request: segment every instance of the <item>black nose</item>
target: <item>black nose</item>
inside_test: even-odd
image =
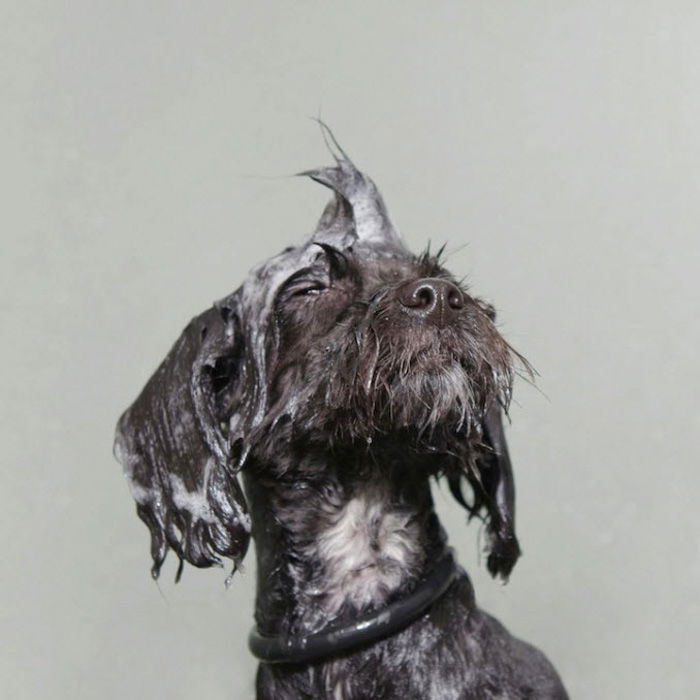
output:
[[[463,294],[457,286],[448,280],[436,278],[425,278],[404,285],[398,289],[398,299],[401,305],[409,312],[439,326],[443,327],[453,321],[465,304],[465,299]]]

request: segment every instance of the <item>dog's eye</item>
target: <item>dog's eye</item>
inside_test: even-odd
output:
[[[328,281],[324,271],[312,267],[308,267],[297,271],[283,284],[281,292],[281,298],[285,299],[289,299],[297,297],[314,296],[319,295],[328,288]]]
[[[294,285],[288,290],[289,296],[293,297],[312,296],[318,295],[327,289],[327,286],[318,281],[313,281],[311,282],[300,283]]]

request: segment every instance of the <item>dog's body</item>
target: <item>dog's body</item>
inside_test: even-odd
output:
[[[254,475],[247,477],[246,484],[253,514],[253,533],[259,555],[257,621],[259,629],[269,634],[303,634],[327,625],[328,621],[352,623],[355,614],[373,606],[380,610],[388,602],[407,593],[425,570],[438,560],[445,550],[444,537],[433,510],[426,477],[405,483],[393,470],[424,469],[426,465],[396,464],[389,468],[385,479],[351,479],[344,487],[334,478],[304,484],[290,497],[289,489],[260,484]],[[261,664],[258,674],[258,697],[272,700],[308,698],[430,698],[444,700],[462,698],[566,698],[554,669],[538,650],[512,637],[497,621],[477,608],[469,578],[461,570],[449,589],[423,616],[395,635],[338,658],[303,665]],[[265,515],[274,512],[280,522],[270,524]],[[259,512],[263,524],[255,522]]]
[[[567,698],[555,671],[539,651],[513,638],[498,622],[477,608],[468,576],[445,565],[451,555],[433,507],[429,479],[444,476],[458,501],[488,522],[490,573],[507,578],[520,552],[514,530],[514,488],[500,417],[510,398],[515,354],[493,326],[493,308],[470,295],[444,270],[438,257],[410,255],[392,227],[375,186],[340,152],[336,167],[306,173],[337,193],[309,243],[287,250],[255,269],[240,289],[192,321],[133,406],[121,417],[115,450],[126,471],[139,514],[151,531],[155,576],[169,548],[196,566],[211,566],[225,555],[240,563],[252,532],[258,560],[257,639],[284,642],[276,658],[263,653],[257,681],[258,698]],[[365,635],[433,586],[433,597],[411,608],[391,634]],[[303,649],[314,636],[323,638],[325,653],[312,658]],[[442,566],[450,574],[439,589],[430,582]],[[460,489],[465,480],[475,496],[468,505]],[[236,479],[242,466],[248,505]],[[350,642],[344,647],[332,645],[343,634]]]

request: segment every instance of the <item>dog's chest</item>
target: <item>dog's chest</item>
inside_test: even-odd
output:
[[[382,603],[394,591],[398,589],[417,573],[423,562],[423,548],[422,536],[415,509],[409,505],[392,503],[390,499],[368,489],[355,494],[347,500],[328,499],[321,503],[315,536],[306,544],[306,555],[319,563],[314,585],[326,614],[334,614],[343,606],[348,604],[357,609]]]

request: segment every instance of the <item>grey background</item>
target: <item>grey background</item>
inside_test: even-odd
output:
[[[223,572],[186,569],[183,583],[173,586],[174,562],[169,561],[158,587],[150,579],[147,529],[137,520],[121,471],[111,455],[113,425],[191,317],[237,286],[251,265],[309,234],[329,193],[289,173],[330,162],[311,116],[322,113],[353,158],[380,184],[395,222],[415,249],[448,241],[453,271],[468,274],[476,291],[497,304],[504,334],[539,370],[538,390],[519,383],[509,436],[519,487],[519,530],[525,554],[506,588],[489,580],[479,556],[479,535],[443,490],[435,493],[453,542],[474,578],[480,602],[515,632],[547,650],[575,698],[689,698],[697,696],[700,561],[698,499],[698,293],[700,17],[696,2],[482,2],[206,2],[4,2],[0,7],[0,66],[2,409],[0,694],[7,698],[243,698],[251,696],[254,665],[244,645],[252,613],[254,561],[226,592]]]

